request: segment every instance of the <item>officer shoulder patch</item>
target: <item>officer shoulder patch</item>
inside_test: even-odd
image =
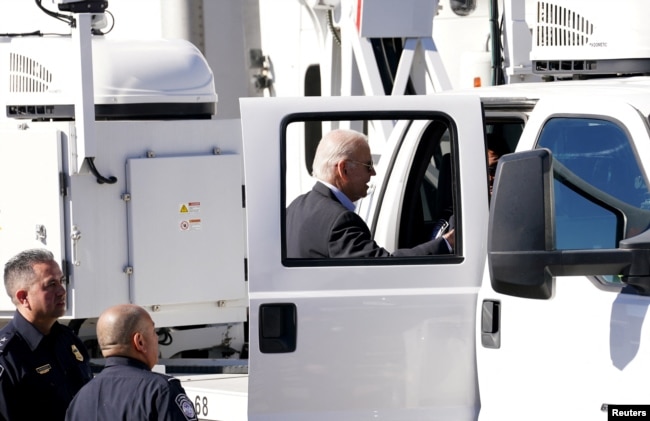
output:
[[[15,330],[11,329],[7,329],[0,332],[0,355],[3,354],[4,350],[6,346],[11,340],[15,333]]]
[[[189,398],[184,394],[180,394],[176,396],[175,401],[178,406],[185,417],[189,421],[197,421],[198,419],[193,405]]]

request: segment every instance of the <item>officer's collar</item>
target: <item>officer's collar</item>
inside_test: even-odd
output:
[[[143,362],[138,360],[131,357],[121,356],[111,356],[106,358],[105,367],[121,365],[131,366],[150,371],[150,368]]]
[[[42,340],[45,336],[28,321],[24,317],[19,311],[16,311],[13,318],[13,323],[17,330],[28,345],[31,351],[34,351],[39,345]],[[58,322],[55,322],[50,332],[53,333],[58,327]]]

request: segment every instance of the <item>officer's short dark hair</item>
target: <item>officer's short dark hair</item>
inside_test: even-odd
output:
[[[54,255],[49,251],[45,249],[30,249],[21,252],[14,256],[5,264],[4,273],[4,282],[6,291],[13,302],[15,299],[15,293],[18,289],[28,287],[34,281],[35,275],[33,266],[38,263],[46,263],[54,260]]]

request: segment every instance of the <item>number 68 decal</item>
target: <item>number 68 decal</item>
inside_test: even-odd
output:
[[[195,412],[196,410],[197,415],[206,416],[208,415],[208,398],[205,396],[202,397],[198,395],[196,395],[194,402]]]

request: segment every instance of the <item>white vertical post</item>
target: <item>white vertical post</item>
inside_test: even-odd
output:
[[[75,118],[76,146],[73,158],[73,173],[79,173],[86,157],[95,157],[96,153],[94,87],[93,76],[91,23],[92,19],[92,13],[80,13],[75,15],[76,23],[72,35],[75,52],[73,67],[76,71],[78,81],[75,96]]]
[[[428,74],[435,91],[438,92],[448,90],[452,88],[452,86],[446,71],[444,64],[433,39],[431,38],[423,38],[420,40],[427,67]]]
[[[532,36],[525,18],[525,8],[526,2],[509,0],[504,0],[505,29],[504,36],[504,50],[506,73],[505,75],[507,84],[516,83],[541,81],[541,76],[533,74],[532,65],[530,58],[530,54],[532,47]]]
[[[407,38],[405,41],[394,80],[391,95],[404,95],[409,78],[414,59],[415,51],[418,45],[419,40],[414,38]]]

